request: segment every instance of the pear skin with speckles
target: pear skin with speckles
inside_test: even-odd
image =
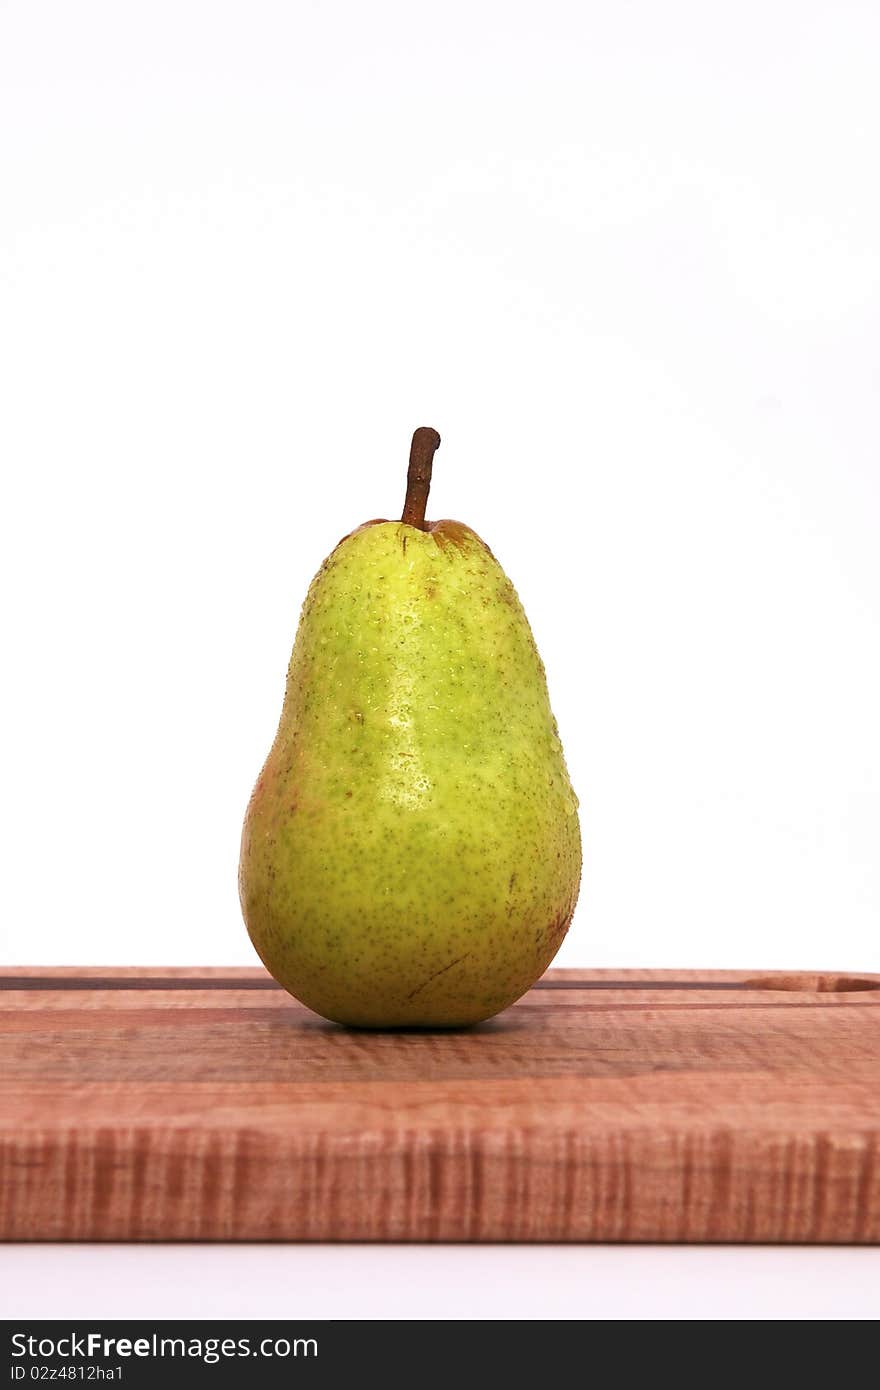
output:
[[[384,520],[367,524],[346,537],[325,561],[308,591],[293,649],[279,730],[250,800],[243,829],[239,879],[241,904],[250,939],[270,973],[295,997],[329,1020],[363,1027],[451,1027],[488,1019],[521,997],[552,962],[572,918],[581,877],[581,847],[577,808],[548,696],[544,669],[517,593],[485,543],[461,522],[442,521],[426,526]]]

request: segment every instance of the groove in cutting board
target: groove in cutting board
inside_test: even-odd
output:
[[[15,990],[199,990],[282,989],[274,979],[243,979],[217,977],[208,979],[150,976],[143,978],[74,976],[50,978],[34,976],[0,976],[0,989]],[[740,990],[746,987],[742,981],[727,981],[697,982],[674,980],[644,983],[625,980],[577,980],[544,978],[535,983],[533,989],[621,990],[631,989],[650,990]]]
[[[834,976],[795,976],[781,974],[779,978],[772,976],[743,979],[663,980],[542,978],[532,988],[538,990],[635,990],[644,991],[669,990],[730,991],[759,989],[828,992],[856,992],[880,989],[880,981],[864,977]],[[209,978],[151,975],[146,973],[143,977],[106,975],[96,976],[51,976],[35,974],[0,976],[0,990],[226,990],[281,990],[281,986],[272,978],[224,977],[218,976]]]

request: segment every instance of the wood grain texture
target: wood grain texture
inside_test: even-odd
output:
[[[7,1240],[751,1241],[880,1242],[880,976],[674,972],[554,971],[500,1018],[463,1032],[358,1033],[327,1024],[291,999],[259,969],[0,969],[0,1237]]]

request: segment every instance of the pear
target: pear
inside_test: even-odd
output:
[[[239,883],[243,914],[253,945],[269,971],[292,995],[329,1020],[364,1027],[461,1026],[489,1018],[519,998],[549,966],[570,924],[580,883],[581,849],[577,808],[548,696],[544,669],[515,590],[484,541],[462,522],[424,520],[437,432],[425,427],[414,432],[403,519],[370,521],[344,538],[324,562],[308,590],[292,653],[279,729],[248,806],[242,837]]]

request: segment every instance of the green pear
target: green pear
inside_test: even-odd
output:
[[[424,520],[433,456],[441,440],[436,431],[422,428],[413,438],[403,519],[370,521],[344,538],[321,566],[306,596],[288,670],[285,700],[276,737],[249,803],[243,830],[239,880],[243,913],[251,940],[268,970],[291,994],[329,1020],[365,1027],[465,1025],[489,1018],[521,996],[551,963],[571,922],[580,880],[581,850],[577,808],[548,696],[544,669],[515,589],[484,542],[462,522]]]

